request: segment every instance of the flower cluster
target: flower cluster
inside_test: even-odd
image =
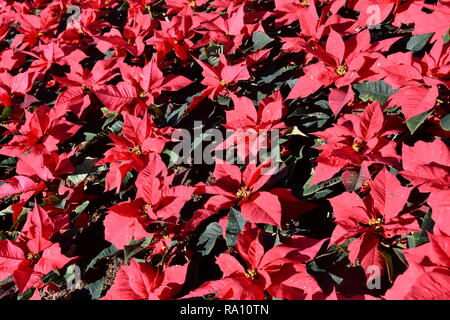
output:
[[[295,0],[44,0],[22,1],[0,0],[0,299],[74,299],[85,291],[94,299],[406,299],[450,299],[450,5],[449,1]],[[183,152],[196,156],[195,164],[179,153],[181,131],[191,133],[192,141],[183,141]],[[201,156],[222,152],[227,156],[205,159]]]

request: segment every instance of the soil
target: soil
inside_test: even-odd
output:
[[[113,284],[117,273],[120,269],[124,262],[124,259],[120,257],[115,257],[111,258],[107,258],[108,262],[107,263],[106,276],[105,283],[103,287],[103,292],[102,297],[106,293]],[[55,292],[51,291],[44,293],[43,300],[71,300],[82,299],[80,293],[83,289],[88,283],[81,282],[81,288],[76,290],[63,289],[59,291]]]
[[[106,292],[112,285],[114,282],[115,277],[117,273],[121,267],[124,263],[124,259],[120,257],[112,257],[114,258],[110,258],[107,265],[106,278],[103,290]]]

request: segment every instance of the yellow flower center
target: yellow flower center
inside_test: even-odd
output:
[[[381,217],[377,218],[376,219],[374,218],[370,219],[368,223],[370,227],[371,226],[382,224],[383,220]]]
[[[228,81],[222,80],[220,81],[220,85],[225,87],[225,85],[226,87],[228,83],[226,82]]]
[[[382,228],[382,223],[383,225],[384,221],[382,217],[378,217],[380,218],[373,218],[368,221],[368,225],[375,228],[375,230]]]
[[[360,141],[362,142],[355,142],[352,144],[352,148],[357,152],[359,153],[360,152],[363,150],[366,144],[364,141]]]
[[[140,147],[141,146],[136,145],[136,147],[135,145],[131,151],[133,153],[139,155],[143,152],[142,151]]]
[[[252,279],[252,280],[256,278],[257,276],[257,272],[254,268],[250,268],[246,270],[245,275],[248,278]]]
[[[240,187],[236,193],[236,195],[239,199],[243,200],[243,199],[247,198],[248,194],[249,194],[249,190],[248,190],[247,186],[243,186],[241,187]]]
[[[32,261],[37,260],[39,258],[39,254],[34,252],[30,252],[26,255],[26,259]]]
[[[190,8],[191,7],[196,7],[196,1],[194,1],[196,0],[192,1],[188,4]]]
[[[86,91],[91,91],[92,90],[92,86],[87,85],[83,84],[82,83],[81,88]]]
[[[345,75],[348,70],[348,67],[345,65],[341,65],[336,68],[336,73],[342,76]]]
[[[310,38],[307,42],[307,44],[310,48],[310,49],[314,50],[316,49],[315,44],[315,42],[311,39]]]
[[[139,93],[139,97],[140,99],[144,99],[147,97],[148,93],[145,91],[143,91]]]
[[[40,37],[44,36],[45,34],[42,32],[38,32],[37,36],[38,35]]]
[[[302,1],[301,0],[300,5],[305,8],[309,7],[309,2],[307,1]]]
[[[150,204],[145,204],[142,208],[141,217],[146,218],[148,217],[148,212],[151,207],[152,209],[152,205]]]

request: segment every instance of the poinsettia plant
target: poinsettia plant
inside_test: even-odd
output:
[[[78,299],[87,293],[92,300],[235,299],[269,300],[280,299],[450,299],[450,33],[450,1],[438,0],[415,1],[323,0],[200,0],[18,1],[0,0],[0,299]]]

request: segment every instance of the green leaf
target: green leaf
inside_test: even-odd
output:
[[[266,84],[270,84],[274,82],[278,77],[280,77],[291,70],[294,69],[294,66],[286,66],[288,67],[283,66],[278,68],[279,69],[275,68],[278,66],[268,66],[270,67],[265,69],[263,74],[257,77],[257,81],[256,85],[260,86]]]
[[[335,284],[339,285],[344,279],[326,270],[319,266],[316,260],[314,260],[309,263],[308,264],[307,268],[315,274],[322,274],[326,276],[326,277],[330,277],[330,281],[331,279]],[[344,255],[343,255],[344,257],[346,256]]]
[[[24,207],[16,220],[14,224],[14,226],[20,225],[22,222],[26,220],[28,213],[31,209]]]
[[[220,59],[219,55],[223,53],[224,46],[222,45],[218,45],[213,42],[212,42],[206,47],[200,48],[200,54],[199,59],[203,61],[207,60],[209,64],[213,66],[217,66],[219,64],[220,60]]]
[[[321,108],[326,110],[330,110],[329,103],[327,100],[321,100],[317,101],[313,104],[319,106]]]
[[[8,157],[10,158],[4,159],[4,160],[0,162],[0,167],[8,167],[15,166],[17,162],[17,159],[12,157]]]
[[[202,235],[199,237],[197,245],[201,247],[202,248],[198,251],[204,256],[205,256],[209,254],[213,248],[218,237],[222,236],[222,231],[223,231],[221,227],[217,222],[213,222],[208,225]]]
[[[264,231],[268,233],[273,234],[277,233],[278,228],[277,227],[272,225],[266,224],[264,227]]]
[[[83,211],[88,207],[89,203],[89,201],[87,200],[80,205],[73,211],[74,213],[75,214],[71,215],[71,222],[74,223],[74,222]]]
[[[422,221],[421,228],[422,233],[427,234],[427,232],[432,232],[434,227],[435,222],[432,220],[431,211],[428,211],[425,215]]]
[[[450,27],[444,35],[443,38],[444,44],[445,44],[450,41]]]
[[[12,277],[13,276],[8,276],[8,277],[1,281],[0,282],[0,287],[4,286],[4,285],[13,283],[14,281]]]
[[[141,244],[146,240],[144,239],[141,240],[137,241],[136,240],[132,240],[129,245],[125,246],[124,247],[124,254],[125,262],[128,263],[129,259],[146,249],[141,246]]]
[[[425,219],[424,222],[422,224],[422,231],[418,232],[413,232],[412,234],[412,238],[410,235],[408,238],[408,246],[412,248],[415,247],[416,247],[429,242],[429,238],[427,233],[424,229],[424,225],[426,224],[433,223],[434,226],[434,222],[425,222]],[[432,219],[430,218],[429,218],[430,220]]]
[[[314,113],[302,114],[301,116],[302,120],[302,126],[303,128],[314,129],[314,131],[319,130],[330,120],[330,116],[328,114],[321,112],[312,112]]]
[[[379,81],[368,81],[354,84],[353,87],[355,89],[359,92],[359,98],[364,101],[368,101],[369,100],[373,102],[380,101],[381,105],[384,105],[389,97],[394,93],[399,90],[393,90],[391,86],[382,80]]]
[[[57,285],[61,285],[65,283],[66,282],[64,276],[63,278],[59,272],[60,271],[54,270],[52,271],[51,271],[42,278],[41,281],[46,284],[51,283],[53,283]]]
[[[92,300],[99,300],[101,295],[106,278],[104,277],[84,287],[85,290],[86,288],[89,292],[91,296]]]
[[[104,116],[106,116],[108,118],[112,118],[116,117],[118,113],[114,111],[111,111],[107,108],[106,107],[102,107],[101,110]]]
[[[228,247],[234,247],[237,239],[238,234],[242,231],[247,220],[245,219],[239,211],[233,208],[231,208],[229,213],[228,216],[228,220],[226,228],[226,243]]]
[[[383,257],[386,263],[387,269],[388,278],[391,283],[394,282],[398,275],[402,274],[407,268],[407,263],[404,256],[400,250],[395,248],[390,248],[380,245],[379,250]]]
[[[0,115],[0,121],[6,120],[10,116],[12,112],[12,108],[10,107],[4,107]]]
[[[145,239],[144,237],[144,241],[141,243],[141,247],[145,249],[152,243],[153,239],[153,237],[146,237]]]
[[[105,57],[104,59],[108,59],[112,57],[113,57],[113,56],[115,52],[115,50],[113,49],[109,49],[108,51],[104,53]]]
[[[89,173],[93,172],[95,167],[94,166],[97,161],[98,160],[90,157],[86,157],[80,165],[76,166],[74,175],[70,175],[66,178],[76,185],[82,182],[89,174]]]
[[[310,186],[310,182],[312,181],[313,176],[311,176],[308,180],[303,187],[303,196],[306,196],[311,195],[321,190],[322,189],[335,185],[341,182],[341,176],[336,177]]]
[[[442,119],[441,118],[440,124],[443,129],[447,131],[450,131],[450,114],[445,115]]]
[[[422,125],[431,114],[433,111],[434,110],[429,110],[431,111],[421,113],[421,114],[415,116],[410,118],[406,121],[406,124],[412,135],[421,125]]]
[[[130,180],[131,179],[132,179],[134,175],[133,174],[131,171],[128,171],[125,176],[122,182],[123,185],[126,185]]]
[[[274,40],[267,35],[267,34],[257,31],[255,31],[252,36],[253,46],[252,50],[255,51],[256,51],[262,48],[273,41]]]
[[[111,246],[102,250],[97,256],[93,258],[86,268],[86,272],[87,271],[93,267],[98,261],[106,257],[109,257],[115,254],[120,251],[113,245],[111,245]]]
[[[0,217],[10,215],[14,213],[13,208],[12,210],[12,205],[11,205],[6,208],[1,210],[0,213]]]
[[[395,278],[394,277],[395,272],[394,269],[394,263],[391,255],[389,251],[384,248],[384,247],[380,245],[378,248],[386,263],[387,268],[387,272],[389,280],[392,283]]]
[[[217,98],[217,102],[221,105],[229,107],[232,100],[231,99],[231,98],[224,96],[220,96],[220,94]]]
[[[329,188],[325,188],[318,191],[311,196],[310,197],[311,200],[315,200],[322,199],[328,197],[331,193],[335,192],[331,189]]]
[[[401,250],[397,248],[393,248],[393,251],[396,255],[399,261],[400,261],[404,264],[402,265],[408,266],[407,261],[402,251],[403,250]]]
[[[38,290],[34,288],[29,288],[29,289],[24,292],[24,293],[20,295],[20,294],[18,295],[17,300],[28,300],[33,296],[34,292],[34,290]]]
[[[165,155],[169,156],[169,163],[168,168],[172,167],[173,165],[177,164],[178,161],[180,157],[179,156],[179,155],[172,150],[168,149],[167,149],[163,151],[163,154],[167,154]]]
[[[433,34],[433,32],[414,36],[410,38],[406,45],[406,49],[413,52],[418,52],[422,50],[425,46]]]
[[[120,132],[121,129],[122,131],[123,122],[119,120],[118,120],[115,122],[108,128],[111,132],[116,134]],[[102,129],[103,131],[108,126],[104,125]],[[108,118],[107,122],[109,119],[115,119],[113,118]]]
[[[192,101],[192,96],[191,98],[190,96],[191,100],[189,102],[189,97],[187,100],[189,103],[185,104],[182,106],[176,109],[167,108],[167,111],[165,117],[165,125],[168,126],[174,126],[179,123],[179,121],[183,118],[184,114],[185,111],[188,106],[188,104]],[[200,92],[199,94],[196,95],[200,95]]]
[[[90,141],[97,137],[97,134],[88,132],[84,132],[83,134],[85,138],[84,139],[85,143],[86,142]]]
[[[87,207],[89,205],[89,201],[88,200],[84,202],[75,209],[74,211],[79,214],[80,213],[84,211]]]

